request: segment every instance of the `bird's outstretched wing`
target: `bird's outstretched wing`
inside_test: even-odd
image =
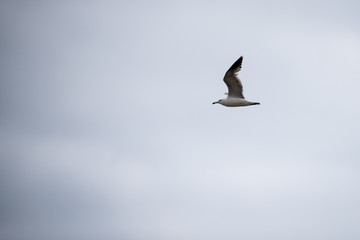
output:
[[[224,77],[224,81],[228,88],[228,96],[231,97],[243,98],[244,100],[243,92],[243,88],[242,84],[240,80],[237,76],[237,73],[241,70],[243,57],[242,56],[229,68]]]

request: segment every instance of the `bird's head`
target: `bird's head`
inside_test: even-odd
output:
[[[222,99],[221,99],[217,101],[212,103],[213,104],[219,103],[219,105],[222,101]]]

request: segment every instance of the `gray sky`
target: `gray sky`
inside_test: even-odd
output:
[[[219,239],[277,240],[360,239],[360,199],[360,147],[360,94],[360,21],[358,1],[214,1],[204,1],[1,1],[0,6],[1,49],[0,60],[0,188],[0,233],[3,239],[19,240],[68,239],[178,240]],[[260,106],[241,108],[228,108],[210,103],[223,97],[226,90],[222,77],[230,65],[241,55],[245,57],[240,75],[247,99],[261,102]]]

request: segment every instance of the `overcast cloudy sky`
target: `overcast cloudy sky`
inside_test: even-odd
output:
[[[101,239],[106,240],[219,240],[279,240],[360,239],[360,161],[360,66],[360,3],[355,1],[72,1],[1,1],[0,6],[0,189],[0,239],[25,240]],[[240,55],[244,55],[243,68],[239,75],[243,82],[246,99],[261,102],[259,106],[228,108],[210,103],[225,96],[226,88],[221,77]]]

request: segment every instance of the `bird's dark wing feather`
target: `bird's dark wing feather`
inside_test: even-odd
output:
[[[242,56],[229,68],[224,77],[224,81],[228,88],[228,96],[230,97],[234,97],[243,98],[244,100],[243,91],[243,87],[240,80],[237,76],[237,73],[241,70],[243,57]]]

